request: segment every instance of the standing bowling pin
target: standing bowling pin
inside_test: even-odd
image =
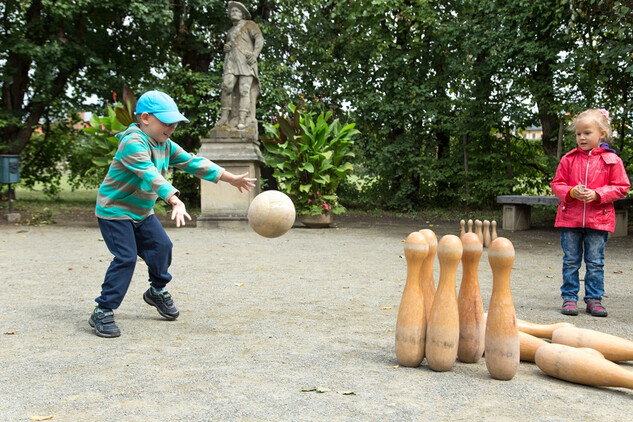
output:
[[[633,371],[627,370],[612,362],[601,357],[589,349],[577,348],[560,344],[547,344],[538,348],[535,354],[535,363],[545,373],[553,377],[576,383],[594,386],[623,387],[633,389]]]
[[[575,327],[573,324],[564,322],[551,324],[537,324],[526,321],[525,320],[517,319],[517,326],[520,331],[531,335],[536,337],[543,338],[552,339],[552,333],[557,329],[563,327]]]
[[[458,357],[460,361],[467,363],[476,363],[483,355],[485,343],[485,321],[483,305],[478,278],[478,267],[483,248],[477,236],[473,233],[466,233],[462,238],[463,251],[462,260],[462,279],[459,291],[458,301],[459,321],[459,336]]]
[[[486,249],[490,246],[491,240],[490,225],[490,221],[486,220],[484,220],[483,225],[483,245]]]
[[[404,249],[407,266],[407,277],[398,312],[395,339],[395,349],[397,360],[401,366],[418,367],[424,358],[426,327],[426,317],[423,298],[419,280],[422,264],[428,252],[428,246],[425,237],[418,232],[413,232],[406,238]]]
[[[437,249],[437,238],[434,232],[429,229],[423,229],[419,231],[426,239],[428,246],[428,253],[423,263],[420,280],[424,302],[427,324],[429,319],[435,295],[436,289],[433,274],[433,264]]]
[[[465,233],[465,220],[462,219],[460,222],[460,239]]]
[[[459,340],[459,316],[456,293],[456,271],[462,256],[463,248],[460,239],[454,235],[444,235],[438,243],[437,253],[440,265],[440,273],[437,291],[433,303],[430,318],[427,323],[426,356],[429,367],[436,371],[448,371],[454,366],[457,355]]]
[[[477,219],[476,221],[475,219],[475,232],[479,238],[483,246],[483,240],[482,221]]]
[[[510,287],[510,274],[514,260],[515,252],[512,243],[506,238],[498,237],[491,245],[488,251],[488,257],[493,277],[493,287],[487,317],[485,340],[485,362],[491,376],[496,379],[503,380],[509,380],[513,378],[518,368],[520,357],[520,343],[514,307]]]
[[[491,242],[495,240],[498,237],[497,232],[497,223],[494,219],[491,223]]]
[[[473,224],[473,220],[471,219],[469,219],[467,223],[468,231],[468,232],[472,232]]]
[[[574,347],[588,347],[596,350],[602,353],[607,360],[614,361],[626,361],[633,360],[633,341],[612,335],[593,330],[573,327],[563,327],[555,330],[552,335],[552,342],[566,345]]]

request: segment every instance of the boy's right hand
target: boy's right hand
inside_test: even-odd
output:
[[[238,175],[236,175],[228,171],[224,171],[219,179],[226,182],[237,188],[241,192],[244,190],[249,191],[255,186],[256,178],[248,178],[248,172]]]

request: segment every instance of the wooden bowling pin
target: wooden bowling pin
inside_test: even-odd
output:
[[[491,242],[490,225],[490,221],[486,220],[484,220],[483,225],[483,245],[486,249],[487,248],[489,247]]]
[[[475,221],[475,232],[479,238],[483,246],[483,243],[484,239],[483,238],[482,221],[477,219]]]
[[[602,353],[607,360],[614,361],[626,361],[633,360],[633,341],[628,340],[623,338],[593,330],[573,327],[563,327],[555,330],[552,335],[552,343],[563,344],[574,347],[588,347],[596,350]]]
[[[427,323],[426,356],[429,367],[436,371],[448,371],[454,366],[457,355],[459,340],[459,316],[456,292],[456,271],[463,253],[462,243],[456,235],[444,235],[438,243],[437,252],[440,265],[440,272],[437,291],[433,303],[429,321]]]
[[[484,310],[478,277],[478,268],[483,249],[478,237],[473,233],[466,233],[461,239],[463,247],[462,262],[462,280],[460,286],[458,300],[459,324],[459,334],[458,357],[460,361],[467,363],[476,363],[482,356],[484,351],[485,327]]]
[[[472,232],[473,224],[473,220],[471,219],[469,219],[467,223],[468,231],[468,232]]]
[[[514,260],[515,254],[512,243],[507,238],[499,237],[489,246],[488,257],[493,277],[493,287],[487,317],[485,339],[485,363],[490,374],[493,378],[501,380],[508,380],[512,379],[518,368],[520,357],[520,343],[514,306],[510,288],[510,274]]]
[[[395,340],[395,346],[396,358],[401,366],[418,367],[424,358],[426,329],[426,316],[424,308],[424,301],[419,281],[422,264],[428,252],[428,247],[425,237],[418,232],[412,232],[405,241],[404,251],[407,264],[407,277],[401,300],[397,318]]]
[[[549,343],[541,338],[539,338],[521,331],[519,331],[520,349],[520,361],[529,361],[534,362],[536,350],[541,346]]]
[[[465,220],[462,219],[460,222],[460,239],[465,233]]]
[[[517,319],[517,326],[520,331],[531,335],[536,337],[543,338],[552,339],[552,333],[557,329],[563,327],[575,327],[573,324],[564,322],[551,324],[538,324],[519,319]]]
[[[491,223],[491,242],[495,240],[498,237],[497,232],[497,223],[494,219]]]
[[[553,377],[576,383],[593,386],[623,387],[633,389],[633,371],[627,370],[612,362],[582,348],[576,348],[561,344],[547,344],[538,348],[535,354],[535,363],[545,373]]]
[[[430,317],[431,310],[436,290],[433,273],[433,264],[437,249],[437,238],[434,232],[429,229],[423,229],[419,232],[425,236],[428,246],[428,253],[423,263],[420,280],[424,302],[427,324]]]

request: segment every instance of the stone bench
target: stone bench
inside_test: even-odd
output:
[[[502,226],[503,230],[515,231],[528,230],[531,225],[531,205],[546,205],[557,206],[559,202],[558,198],[554,196],[538,196],[516,195],[501,195],[497,197],[497,202],[503,205]],[[633,203],[633,198],[623,198],[614,202],[616,214],[616,220],[615,231],[611,234],[615,237],[627,236],[628,232],[628,209]]]

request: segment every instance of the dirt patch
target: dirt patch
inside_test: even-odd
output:
[[[95,337],[87,322],[110,258],[93,216],[78,214],[50,226],[0,226],[0,270],[4,276],[0,307],[0,421],[28,420],[32,415],[52,415],[58,421],[94,420],[141,421],[269,420],[592,420],[628,420],[633,396],[629,389],[584,387],[546,377],[533,363],[522,363],[512,381],[497,381],[490,378],[483,359],[474,365],[457,362],[451,371],[440,373],[430,370],[425,362],[418,368],[397,367],[394,350],[395,322],[406,274],[402,240],[412,231],[430,227],[437,235],[458,234],[459,224],[365,217],[337,218],[334,228],[317,230],[297,227],[278,239],[259,238],[245,223],[210,229],[166,227],[174,245],[173,282],[168,286],[182,314],[177,321],[167,322],[141,300],[147,285],[146,267],[140,261],[126,299],[115,314],[123,335],[115,340]],[[631,237],[610,239],[607,245],[605,304],[611,314],[605,319],[561,316],[559,295],[561,256],[558,231],[550,228],[513,233],[498,231],[512,241],[517,252],[512,274],[512,291],[518,318],[541,323],[566,321],[633,340]],[[485,308],[491,295],[491,273],[485,250],[478,271]],[[435,281],[440,275],[436,258]]]

